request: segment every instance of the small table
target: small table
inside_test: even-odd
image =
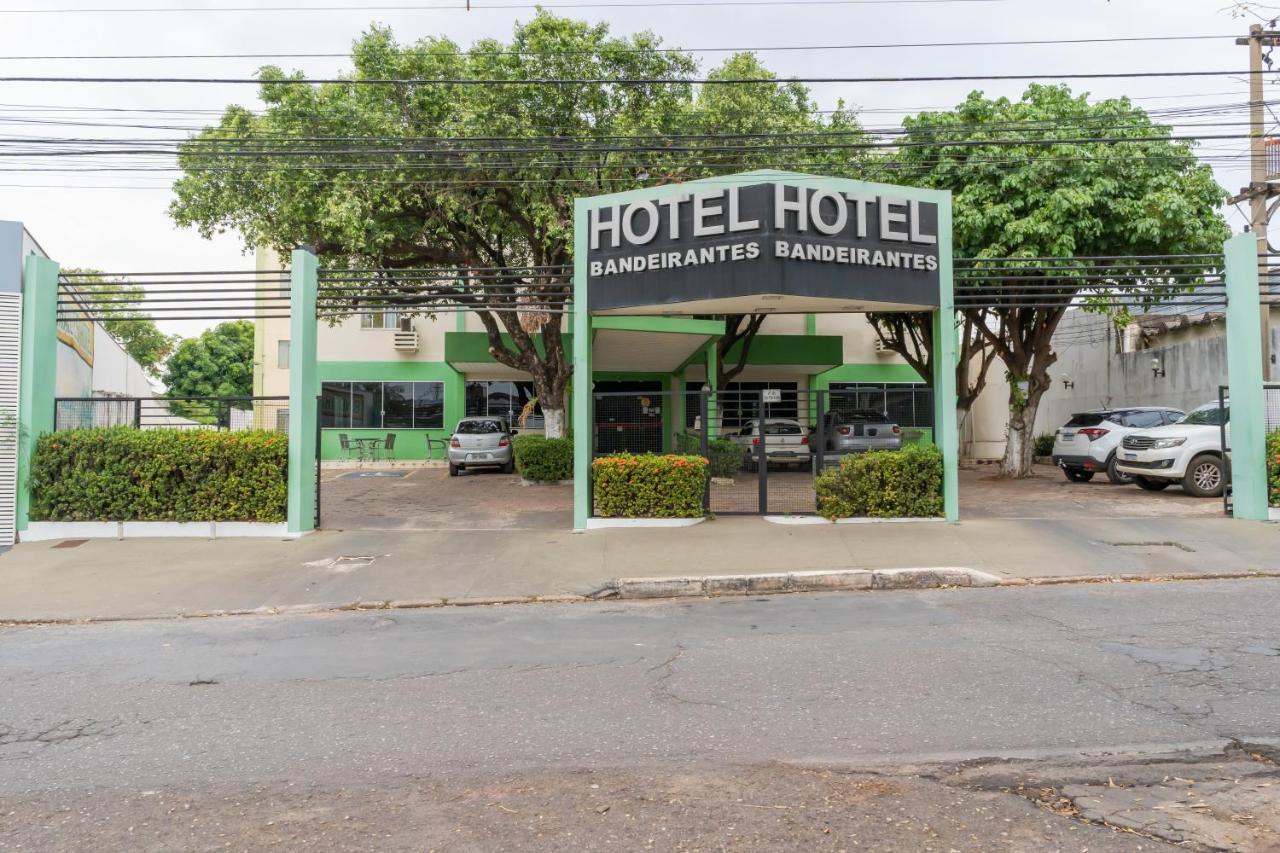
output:
[[[375,437],[355,437],[350,439],[350,442],[356,446],[357,456],[359,461],[363,461],[367,457],[370,462],[375,461],[375,453],[384,439]]]

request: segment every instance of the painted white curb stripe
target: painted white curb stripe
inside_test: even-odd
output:
[[[232,521],[214,522],[115,522],[62,522],[32,521],[21,535],[21,540],[27,542],[67,539],[185,538],[297,538],[303,534],[289,532],[285,523],[265,523]]]
[[[688,527],[705,522],[705,517],[692,518],[588,518],[587,529],[625,528],[677,528]]]

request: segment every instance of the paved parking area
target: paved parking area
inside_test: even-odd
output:
[[[327,529],[404,530],[565,530],[572,526],[572,487],[567,485],[523,485],[518,476],[486,471],[466,472],[452,479],[444,468],[405,468],[393,470],[326,470],[322,480],[322,527]],[[1053,466],[1037,466],[1036,477],[1023,480],[1003,480],[995,477],[995,466],[976,465],[961,470],[961,515],[967,519],[1052,519],[1209,517],[1222,516],[1221,500],[1193,498],[1175,486],[1161,492],[1145,492],[1134,486],[1113,486],[1101,475],[1089,483],[1071,483]],[[815,511],[810,475],[788,471],[770,471],[770,511],[774,513],[802,513]],[[712,488],[712,511],[721,514],[755,511],[759,489],[754,475],[743,474],[732,484],[717,484]]]

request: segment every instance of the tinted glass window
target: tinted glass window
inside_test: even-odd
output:
[[[351,386],[352,390],[351,415],[351,427],[356,428],[380,428],[382,424],[382,384],[377,382],[352,382]]]
[[[1065,426],[1068,427],[1092,427],[1102,423],[1108,415],[1100,413],[1084,413],[1073,415]]]
[[[1124,418],[1123,424],[1129,427],[1142,428],[1162,425],[1164,421],[1162,414],[1157,411],[1141,411],[1127,414]]]
[[[321,427],[338,427],[345,428],[350,427],[350,410],[351,384],[347,382],[323,382],[321,388],[321,399],[320,422]]]
[[[1229,406],[1225,409],[1220,409],[1216,406],[1198,409],[1187,415],[1180,423],[1190,425],[1209,425],[1213,426],[1220,425],[1223,421],[1224,417],[1229,418]]]
[[[442,429],[444,425],[443,416],[444,394],[443,383],[437,382],[414,382],[413,387],[413,427],[420,429]]]
[[[459,423],[456,432],[460,434],[490,434],[503,432],[502,424],[496,420],[464,420]]]
[[[401,382],[399,383],[385,383],[383,387],[384,401],[383,410],[385,411],[383,425],[388,428],[411,428],[413,424],[413,383]]]
[[[773,423],[765,425],[764,435],[800,435],[802,431],[799,425],[789,424],[780,424]]]
[[[1166,423],[1171,424],[1179,422],[1185,417],[1185,413],[1180,411],[1172,410],[1162,413]]]

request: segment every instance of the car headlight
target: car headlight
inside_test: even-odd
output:
[[[1152,445],[1153,449],[1163,449],[1177,447],[1183,445],[1187,439],[1183,438],[1162,438],[1156,440],[1154,444]]]

